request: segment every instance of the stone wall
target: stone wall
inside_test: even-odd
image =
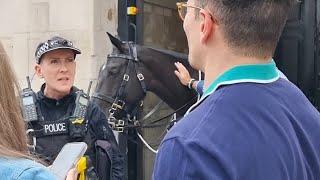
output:
[[[6,50],[10,57],[15,70],[22,87],[26,87],[26,83],[25,76],[34,74],[34,52],[38,43],[47,39],[55,35],[59,35],[72,40],[76,46],[82,50],[82,54],[77,57],[77,72],[75,80],[75,85],[86,90],[90,80],[95,80],[100,66],[106,59],[106,55],[111,49],[111,45],[108,40],[105,32],[108,31],[115,35],[117,26],[117,0],[22,0],[1,0],[0,11],[0,39],[4,45]],[[41,79],[34,77],[32,84],[34,90],[38,90],[42,83]]]

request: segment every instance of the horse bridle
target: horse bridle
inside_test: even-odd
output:
[[[137,50],[135,44],[132,42],[127,42],[127,44],[129,48],[129,55],[123,54],[110,54],[106,57],[111,58],[119,58],[123,59],[128,60],[128,63],[119,88],[116,94],[115,98],[98,93],[95,92],[92,96],[92,97],[112,104],[109,110],[108,122],[111,128],[116,131],[121,132],[125,131],[124,130],[125,124],[125,120],[120,119],[115,117],[120,114],[125,113],[130,119],[131,115],[129,112],[130,109],[134,109],[130,106],[127,106],[125,100],[125,90],[126,86],[130,79],[130,73],[133,69],[134,70],[139,81],[144,94],[145,95],[147,91],[146,89],[146,85],[144,81],[144,77],[142,73],[139,71],[139,67],[138,66],[139,60],[137,56]]]
[[[180,111],[193,101],[197,96],[192,97],[187,103],[182,106],[171,113],[165,116],[151,122],[147,125],[143,125],[137,120],[134,121],[133,125],[126,125],[125,123],[126,121],[116,117],[122,113],[126,114],[125,118],[131,119],[129,118],[133,116],[127,111],[134,108],[126,105],[125,99],[125,95],[124,90],[125,92],[126,85],[130,79],[129,75],[132,69],[134,68],[137,77],[139,81],[144,94],[145,95],[147,90],[146,89],[146,85],[144,81],[144,76],[139,70],[138,64],[140,61],[137,56],[137,50],[135,44],[132,42],[127,42],[129,49],[129,55],[123,54],[110,54],[106,57],[111,58],[119,58],[123,59],[128,60],[128,62],[125,73],[124,73],[121,84],[118,90],[115,98],[99,93],[95,92],[91,97],[112,104],[109,110],[108,123],[112,129],[119,132],[123,132],[125,128],[151,128],[161,126],[164,124],[156,124],[159,122],[171,116]],[[175,121],[169,122],[170,128]]]

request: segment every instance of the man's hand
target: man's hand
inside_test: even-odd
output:
[[[175,67],[176,65],[177,70],[175,70],[175,73],[178,78],[183,85],[187,86],[189,82],[191,79],[190,75],[188,71],[183,64],[179,62],[175,62]]]

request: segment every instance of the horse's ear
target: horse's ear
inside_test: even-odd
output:
[[[123,44],[121,40],[115,37],[109,33],[107,31],[107,35],[108,35],[111,42],[120,52],[121,52],[125,51],[123,49]]]

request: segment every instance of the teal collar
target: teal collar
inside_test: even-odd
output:
[[[255,83],[270,83],[275,81],[278,80],[279,76],[277,68],[275,63],[273,59],[269,63],[261,64],[256,64],[242,65],[234,67],[228,70],[222,74],[214,81],[210,84],[208,88],[204,90],[204,93],[200,100],[191,107],[187,112],[187,114],[195,107],[199,104],[207,97],[216,91],[220,86],[225,85],[229,85],[233,84],[250,82]]]

